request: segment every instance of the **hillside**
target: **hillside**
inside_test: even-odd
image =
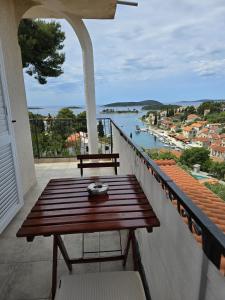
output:
[[[202,99],[198,100],[185,100],[177,102],[175,103],[178,104],[189,104],[191,105],[195,103],[198,104],[198,103],[202,104],[200,103],[211,102],[224,102],[225,100],[225,99]]]
[[[143,101],[139,101],[123,102],[115,102],[104,105],[104,107],[120,107],[137,106],[150,106],[153,108],[158,108],[164,105],[160,102],[155,100],[145,100]]]

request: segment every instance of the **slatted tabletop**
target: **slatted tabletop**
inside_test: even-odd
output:
[[[154,227],[159,226],[159,221],[156,216],[143,191],[134,175],[128,175],[124,176],[114,176],[94,177],[51,179],[19,230],[16,237],[25,237],[30,238],[41,235],[47,236],[51,235],[107,231],[125,229],[146,228],[150,230]],[[100,181],[108,184],[109,188],[107,195],[89,196],[87,191],[87,187],[90,183]]]

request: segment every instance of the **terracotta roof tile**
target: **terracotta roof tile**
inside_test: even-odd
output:
[[[225,147],[216,145],[212,145],[211,148],[213,150],[223,153],[225,153]]]
[[[190,175],[176,164],[175,160],[154,160],[157,164],[176,184],[184,193],[190,197],[190,198],[220,229],[225,233],[225,202],[215,194],[197,180]],[[223,258],[221,265],[222,270],[225,274],[225,262]],[[198,242],[201,242],[201,237],[195,234],[194,235]],[[186,224],[186,218],[183,218]]]
[[[197,115],[195,114],[191,114],[187,116],[187,118],[188,120],[193,119],[201,118]]]

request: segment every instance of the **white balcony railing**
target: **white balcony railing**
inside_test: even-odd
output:
[[[120,154],[120,174],[135,174],[160,221],[160,227],[149,233],[145,230],[139,230],[136,235],[139,247],[140,254],[146,280],[153,300],[186,300],[184,299],[201,300],[205,299],[220,300],[225,299],[225,278],[208,258],[194,238],[192,234],[171,202],[168,195],[162,187],[162,182],[158,181],[150,169],[146,166],[146,162],[144,158],[137,154],[137,149],[121,131],[115,124],[112,124],[113,144],[113,152]]]

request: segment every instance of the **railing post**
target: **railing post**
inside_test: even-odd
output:
[[[38,138],[37,127],[37,123],[38,121],[36,117],[34,124],[35,132],[35,138],[36,142],[37,152],[38,159],[40,159],[40,152]]]
[[[206,255],[208,258],[210,260],[215,264],[218,269],[220,268],[220,264],[221,260],[222,250],[221,246],[217,242],[210,234],[205,231],[203,231],[202,234],[202,238],[203,250]]]
[[[112,122],[110,118],[110,135],[111,149],[111,153],[113,153],[113,141],[112,128]]]

